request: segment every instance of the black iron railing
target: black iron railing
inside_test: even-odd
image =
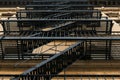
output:
[[[23,80],[30,79],[35,80],[33,79],[38,79],[38,77],[28,77],[26,76],[32,75],[45,74],[45,75],[49,74],[47,75],[52,74],[57,74],[67,67],[69,65],[78,59],[78,58],[83,57],[83,52],[82,45],[83,45],[81,41],[73,45],[68,48],[60,53],[55,55],[52,57],[46,60],[32,68],[22,74],[18,77],[12,80],[22,79]],[[51,79],[48,77],[43,76],[39,77],[39,79],[47,80]],[[20,76],[23,75],[27,75],[23,77]],[[80,48],[81,46],[81,50]]]

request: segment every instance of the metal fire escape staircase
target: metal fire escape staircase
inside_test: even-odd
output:
[[[44,61],[32,68],[28,70],[22,74],[21,73],[20,77],[12,79],[14,80],[18,80],[20,79],[24,80],[28,79],[24,77],[24,75],[28,76],[33,80],[38,80],[36,79],[45,80],[49,80],[53,78],[51,77],[47,77],[44,75],[57,74],[67,67],[67,66],[71,64],[78,59],[83,57],[84,55],[83,56],[83,51],[82,46],[81,48],[83,42],[81,41],[76,42],[74,45],[73,45],[63,51],[58,54],[55,55],[48,59]],[[36,75],[39,75],[39,77],[34,76]]]
[[[65,31],[56,31],[60,28],[61,29],[65,26],[75,23],[77,20],[74,19],[70,21],[66,19],[60,19],[64,21],[65,22],[59,23],[59,22],[52,25],[52,28],[46,31],[40,31],[36,33],[29,35],[30,33],[30,31],[27,35],[27,31],[25,34],[21,33],[24,35],[26,35],[21,38],[25,39],[29,38],[29,39],[33,38],[34,39],[43,39],[50,40],[48,39],[54,40],[59,39],[59,38],[64,40],[64,39],[68,40],[72,38],[74,41],[74,39],[76,40],[75,44],[72,45],[65,49],[66,50],[60,51],[58,50],[53,48],[49,49],[55,51],[55,50],[59,52],[58,54],[55,54],[49,58],[48,58],[35,66],[31,68],[23,73],[19,75],[15,75],[15,78],[12,78],[12,80],[51,80],[54,76],[48,76],[51,75],[55,75],[55,76],[70,65],[77,60],[85,57],[86,55],[84,49],[84,40],[90,39],[92,40],[93,35],[97,37],[98,37],[95,33],[93,30],[93,32],[89,31],[79,31],[72,30],[67,32]],[[20,45],[29,44],[26,50],[31,50],[30,53],[33,49],[33,47],[37,48],[45,44],[41,44],[39,43],[33,46],[31,41],[27,41],[29,42],[22,40],[24,41],[20,41],[22,42],[17,41],[18,51],[20,52],[21,49]],[[51,14],[43,18],[51,20],[55,21],[53,20],[55,19],[59,21],[60,17],[65,16],[70,14],[72,13],[57,13],[55,14]],[[94,53],[91,53],[91,55],[92,59],[97,58],[97,59],[106,59],[107,56],[108,58],[108,54],[105,58],[103,58],[105,55],[102,56],[102,58],[101,57],[99,58],[99,57],[101,53],[95,54],[94,56]],[[64,9],[68,9],[72,6],[69,5],[67,6],[55,7],[55,9],[60,10]],[[93,51],[95,50],[90,47],[92,46],[87,46],[89,47],[88,52],[93,50]],[[31,58],[36,58],[34,57],[39,56],[39,54],[36,55],[33,55],[35,56]],[[1,49],[0,54],[3,51],[2,48]],[[64,3],[61,2],[59,5]],[[21,63],[17,63],[16,65],[20,64]],[[80,37],[81,41],[79,41],[79,39]],[[95,39],[96,41],[95,37],[93,40]],[[99,40],[98,38],[96,39]],[[30,59],[29,57],[28,60]],[[54,6],[53,4],[52,6]],[[107,46],[106,48],[108,48]],[[18,55],[20,55],[19,53]],[[85,76],[84,74],[83,76]],[[24,61],[23,62],[24,64]]]

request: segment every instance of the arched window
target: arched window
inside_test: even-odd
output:
[[[0,5],[3,5],[3,2],[0,2]]]
[[[12,5],[12,2],[9,2],[9,5]]]
[[[7,5],[7,2],[5,0],[4,5]]]
[[[108,5],[111,5],[111,1],[108,1]]]
[[[94,1],[94,5],[97,5],[97,1]]]
[[[23,0],[22,5],[25,5],[27,3],[24,1]]]
[[[19,0],[17,4],[20,5],[21,3]]]
[[[28,0],[26,4],[29,4],[30,2]]]
[[[13,2],[13,5],[17,5],[17,3],[15,2]]]
[[[91,0],[90,3],[91,4],[93,5],[93,2]]]
[[[111,2],[114,4],[112,5],[116,5],[115,1]]]
[[[120,2],[120,1],[117,2],[119,6]]]

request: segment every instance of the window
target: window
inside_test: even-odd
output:
[[[3,5],[3,2],[0,2],[0,5]]]
[[[9,2],[9,5],[12,5],[12,2]]]

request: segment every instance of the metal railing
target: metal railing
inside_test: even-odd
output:
[[[15,80],[23,80],[30,79],[35,80],[33,79],[38,79],[38,77],[29,77],[29,75],[34,75],[45,74],[45,75],[49,74],[47,75],[52,74],[57,74],[67,67],[69,65],[78,59],[78,58],[83,57],[83,49],[80,49],[81,45],[82,45],[82,41],[80,41],[75,44],[66,49],[60,53],[55,55],[52,57],[46,60],[32,68],[24,72],[23,74],[19,75],[19,77],[12,79]],[[48,77],[43,76],[39,77],[39,79],[47,80],[51,79]],[[25,75],[27,76],[24,76]]]

